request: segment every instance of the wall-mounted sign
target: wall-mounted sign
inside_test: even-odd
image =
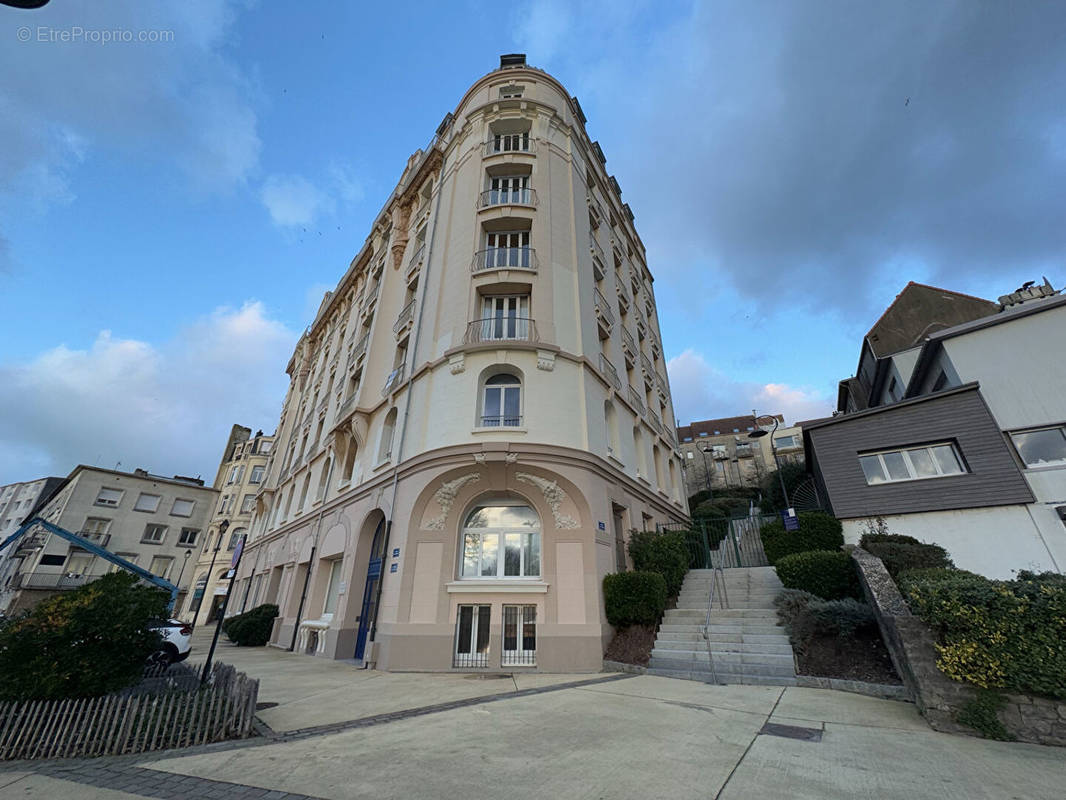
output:
[[[800,529],[799,520],[794,507],[780,511],[785,531],[795,531]]]
[[[398,564],[394,563],[390,565],[390,573],[396,573],[398,570]]]
[[[400,547],[399,549],[398,547],[393,549],[392,553],[392,557],[394,558],[398,558],[400,554]]]
[[[605,523],[601,521],[600,521],[596,524],[598,525],[598,529],[605,532],[606,528]]]

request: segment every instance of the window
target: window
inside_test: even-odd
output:
[[[704,437],[708,436],[708,433],[704,431],[705,432],[700,432],[699,435],[700,437]],[[719,431],[715,431],[716,436],[717,435]]]
[[[379,445],[379,454],[378,459],[379,463],[383,463],[391,459],[392,453],[392,448],[397,415],[397,408],[392,408],[388,413],[385,419]]]
[[[530,135],[528,131],[517,133],[498,133],[494,135],[489,145],[489,149],[490,153],[495,153],[517,151],[528,152],[530,149]]]
[[[355,478],[356,463],[358,452],[358,447],[355,439],[353,438],[348,441],[348,447],[346,452],[343,473],[343,481],[346,483],[352,483]]]
[[[249,513],[253,510],[255,501],[255,494],[246,494],[243,499],[240,509],[240,513],[245,514]]]
[[[457,611],[455,653],[453,663],[453,667],[488,667],[488,659],[491,610],[490,605],[459,605]]]
[[[520,85],[510,85],[500,88],[500,99],[514,99],[522,97],[524,86]]]
[[[1066,425],[1057,427],[1011,434],[1011,438],[1022,460],[1027,467],[1040,467],[1060,465],[1066,464]]]
[[[164,540],[167,530],[167,526],[155,524],[147,524],[141,541],[146,543],[161,544]]]
[[[607,453],[617,458],[620,456],[620,445],[617,416],[613,403],[609,401],[605,401],[604,411],[607,437]]]
[[[324,461],[321,467],[315,497],[316,502],[323,500],[328,490],[328,483],[330,478],[330,474],[332,470],[332,455]]]
[[[240,469],[240,465],[232,467],[227,484],[232,484],[237,482]]]
[[[342,583],[342,570],[343,560],[338,558],[329,563],[329,576],[323,612],[325,614],[332,614],[336,612]]]
[[[45,554],[41,556],[39,563],[40,566],[60,566],[64,564],[66,560],[66,555],[62,554]]]
[[[536,605],[503,605],[504,624],[503,629],[503,644],[501,666],[524,665],[536,665]]]
[[[157,556],[152,559],[149,569],[150,572],[157,576],[165,579],[169,579],[170,570],[172,569],[174,558],[166,556]]]
[[[490,177],[490,189],[484,196],[483,205],[488,206],[513,203],[518,204],[529,204],[531,200],[531,193],[528,187],[529,181],[529,175],[519,175],[521,176]],[[529,231],[518,234],[498,234],[498,236],[507,237],[517,236],[524,238],[524,246],[528,248],[529,238]],[[497,234],[489,234],[490,240]],[[528,263],[522,265],[528,266]]]
[[[134,510],[139,511],[153,513],[157,511],[160,503],[161,497],[157,495],[145,493],[141,493],[135,503]]]
[[[179,536],[178,545],[181,546],[191,547],[195,545],[198,538],[199,530],[190,528],[182,528]]]
[[[788,435],[774,438],[774,443],[775,447],[781,449],[786,448],[790,448],[798,446],[797,436],[793,435]]]
[[[482,315],[479,326],[478,337],[481,341],[492,340],[526,340],[530,338],[529,296],[492,296],[483,298],[482,307]]]
[[[87,538],[97,540],[106,534],[108,531],[111,520],[105,518],[91,517],[87,517],[82,527],[81,534]]]
[[[901,398],[901,391],[896,377],[892,377],[888,389],[889,396],[893,402],[899,402]]]
[[[262,482],[265,469],[263,466],[256,466],[252,468],[249,479],[249,484],[258,484]]]
[[[220,499],[219,505],[216,513],[220,514],[224,513],[229,499],[229,495],[223,495]]]
[[[524,268],[531,268],[530,230],[509,232],[487,232],[483,268],[490,269],[511,267]],[[529,193],[528,189],[521,186],[512,187],[512,183],[500,184],[500,188],[496,188],[494,179],[494,188],[487,194],[487,198],[506,196],[507,200],[498,199],[493,202],[521,202],[518,197]]]
[[[196,501],[184,499],[175,499],[170,514],[174,516],[191,517]]]
[[[521,425],[521,380],[511,373],[501,373],[488,378],[485,383],[480,423],[482,427],[514,427]]]
[[[927,446],[862,455],[859,459],[868,485],[939,477],[960,474],[965,472],[955,448],[952,444],[943,443]]]
[[[246,532],[246,528],[237,528],[231,532],[227,546],[227,550],[232,551],[236,549],[237,544],[244,536]]]
[[[99,505],[113,507],[117,507],[123,495],[123,491],[115,489],[106,488],[102,488],[98,494],[94,504]]]
[[[468,579],[531,578],[540,576],[540,526],[536,512],[527,505],[494,505],[475,508],[467,518],[463,533],[463,559],[461,567],[461,578]]]
[[[137,564],[138,556],[136,553],[118,552],[114,554],[132,564]],[[125,569],[117,564],[112,564],[108,570],[109,573],[113,573],[123,571]]]

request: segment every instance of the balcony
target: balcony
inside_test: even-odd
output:
[[[414,253],[409,261],[405,274],[405,278],[409,282],[421,266],[424,260],[426,249],[425,243],[422,243]]]
[[[599,356],[599,367],[601,371],[616,391],[621,391],[622,385],[617,370],[613,364],[602,352]]]
[[[611,242],[612,253],[616,267],[621,267],[626,264],[626,253],[621,243],[617,239],[612,237]]]
[[[325,397],[319,404],[317,411],[317,415],[320,420],[325,417],[328,407],[329,401],[329,397]]]
[[[344,421],[356,407],[356,401],[358,394],[358,387],[352,393],[339,407],[336,419],[338,424]]]
[[[665,404],[668,399],[667,383],[665,378],[658,372],[655,373],[656,388],[661,401]]]
[[[402,382],[405,370],[403,364],[395,369],[387,376],[382,392],[382,396],[387,396],[393,392]]]
[[[650,348],[653,358],[657,359],[661,358],[661,346],[657,337],[654,333],[650,333],[648,337],[650,341]]]
[[[603,221],[603,211],[597,200],[591,194],[587,197],[589,208],[589,214],[591,227],[595,229],[599,228]]]
[[[644,382],[647,389],[653,389],[655,373],[651,363],[647,356],[641,352],[640,357],[641,370]]]
[[[624,327],[622,327],[622,343],[623,351],[626,361],[627,369],[633,366],[639,350],[631,333]]]
[[[502,341],[520,341],[537,342],[538,338],[534,320],[526,318],[510,316],[501,316],[476,320],[469,323],[464,339],[465,344],[475,344]]]
[[[600,338],[605,339],[609,337],[614,323],[614,317],[605,298],[598,288],[594,288],[594,308],[598,324],[600,328]]]
[[[87,575],[71,573],[31,573],[18,573],[12,580],[13,588],[53,590],[66,590],[78,588],[100,577],[96,575]]]
[[[479,421],[479,426],[484,428],[505,427],[515,428],[516,427],[521,427],[522,423],[522,416],[504,416],[482,416]]]
[[[351,371],[351,369],[359,363],[366,354],[369,335],[369,333],[363,335],[359,341],[352,346],[349,353],[346,366],[346,371]]]
[[[646,337],[647,333],[647,323],[642,311],[641,311],[639,307],[634,307],[634,313],[636,320],[637,331],[639,340],[643,341]]]
[[[494,189],[481,192],[479,204],[480,209],[509,205],[515,205],[533,207],[537,206],[537,196],[535,190],[528,188],[508,189]]]
[[[400,338],[412,327],[415,304],[415,300],[413,298],[404,308],[400,313],[393,327],[394,333]]]
[[[485,145],[483,154],[487,157],[514,153],[525,154],[536,154],[536,140],[527,132],[494,135]]]
[[[360,313],[363,318],[369,317],[372,313],[380,292],[380,283],[379,283],[368,289],[362,304]]]
[[[603,249],[593,236],[590,236],[590,249],[592,256],[595,280],[599,281],[603,280],[606,274],[606,258]]]
[[[639,392],[630,385],[628,388],[629,401],[642,415],[644,411],[644,403],[643,398]]]
[[[616,280],[616,291],[620,308],[624,311],[628,311],[630,307],[630,297],[620,279]]]
[[[536,272],[538,265],[534,248],[526,246],[506,248],[499,247],[483,249],[475,253],[472,263],[472,271],[476,274],[491,270],[512,269],[526,270]]]
[[[648,419],[653,429],[656,430],[659,434],[663,434],[664,430],[659,415],[653,410],[649,408],[647,413],[648,415]]]

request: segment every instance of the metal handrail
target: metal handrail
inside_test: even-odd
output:
[[[514,205],[537,206],[537,195],[534,189],[524,187],[515,189],[493,189],[482,191],[480,196],[479,208],[485,208],[503,205]]]
[[[600,313],[609,326],[614,324],[614,317],[605,298],[598,288],[594,288],[594,304],[596,311]]]
[[[404,373],[404,365],[401,365],[392,371],[387,378],[382,391],[383,396],[387,396],[402,381]]]
[[[522,423],[522,419],[521,415],[499,415],[495,416],[482,416],[480,422],[480,427],[519,427]]]
[[[605,373],[616,390],[621,391],[621,384],[617,370],[611,361],[601,352],[599,355],[599,364],[601,372]]]
[[[398,333],[404,326],[413,320],[415,301],[413,298],[404,308],[400,313],[393,327],[394,333]]]
[[[495,341],[538,341],[535,323],[533,319],[510,316],[501,316],[474,320],[469,323],[464,340],[468,344]]]
[[[645,408],[643,399],[640,394],[630,384],[629,389],[629,396],[630,402],[634,404],[638,408],[641,413],[643,413]]]
[[[521,247],[499,247],[487,248],[477,251],[474,255],[472,263],[472,271],[476,273],[482,271],[500,269],[521,269],[538,270],[538,264],[535,249],[528,246]]]
[[[536,139],[527,131],[518,133],[504,134],[497,134],[491,139],[485,143],[484,152],[486,156],[514,153],[536,153]]]

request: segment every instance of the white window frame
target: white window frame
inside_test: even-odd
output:
[[[523,388],[521,378],[513,373],[501,372],[487,377],[482,388],[480,413],[477,420],[478,427],[505,428],[514,428],[522,425],[524,407]],[[506,395],[508,389],[518,389],[518,411],[517,415],[504,414]],[[498,391],[500,396],[499,403],[500,414],[494,417],[485,416],[489,403],[489,395],[490,391]],[[515,381],[506,383],[488,384],[492,379],[509,374]]]
[[[251,484],[258,484],[262,483],[265,472],[265,467],[261,465],[257,465],[252,468],[248,482]]]
[[[461,604],[456,608],[455,637],[453,649],[453,667],[467,667],[475,668],[488,666],[488,660],[491,649],[491,604]],[[467,609],[471,615],[469,641],[461,638],[462,617]],[[482,640],[483,650],[479,649],[479,640]],[[482,620],[483,609],[486,617]],[[460,648],[466,648],[465,652]]]
[[[191,517],[195,508],[196,501],[185,498],[175,498],[169,515],[187,518]],[[177,510],[179,503],[188,503],[188,513],[182,513]]]
[[[182,527],[179,534],[178,546],[187,547],[195,547],[199,537],[200,529],[197,529]],[[186,536],[191,533],[192,534],[191,541],[185,541],[188,537]]]
[[[240,465],[236,465],[232,467],[229,477],[227,481],[227,485],[233,484],[237,482],[240,468]]]
[[[1011,442],[1021,462],[1027,470],[1036,470],[1061,468],[1066,465],[1066,458],[1048,462],[1038,462],[1030,464],[1025,458],[1016,438],[1023,435],[1050,431],[1058,431],[1064,440],[1066,440],[1066,425],[1060,424],[1010,432]]]
[[[485,528],[464,526],[461,532],[458,569],[460,580],[469,581],[533,581],[541,579],[543,571],[543,543],[541,526],[535,529],[527,527],[499,527]],[[518,575],[506,575],[506,535],[535,536],[538,569],[536,574],[527,574],[526,544],[524,540],[520,540],[519,554],[520,558]],[[481,575],[486,537],[496,538],[496,572],[492,575]],[[476,574],[471,575],[465,574],[467,538],[474,535],[478,535],[477,563]],[[516,503],[511,505],[520,505],[528,507],[535,512],[530,505]]]
[[[536,604],[505,604],[502,608],[501,647],[501,666],[536,666],[537,636]],[[516,647],[509,650],[507,646],[508,627],[510,613],[516,617],[512,621],[515,626]],[[527,625],[532,625],[533,631],[533,649],[525,649],[525,631]]]
[[[239,514],[244,514],[249,513],[254,509],[255,499],[256,495],[251,493],[250,493],[243,496]]]
[[[482,308],[480,322],[480,340],[484,342],[489,341],[505,341],[528,340],[530,333],[530,298],[528,294],[521,295],[487,295],[482,298]]]
[[[109,487],[101,487],[95,500],[93,505],[115,508],[119,506],[124,495],[124,490],[116,489]],[[103,496],[105,492],[118,494],[117,498],[113,500],[105,499]]]
[[[154,544],[161,544],[165,541],[168,529],[168,526],[157,523],[150,523],[146,525],[140,542]],[[159,529],[161,533],[158,539],[149,536],[149,531],[153,529]]]
[[[340,587],[343,582],[343,558],[337,558],[329,561],[329,568],[328,579],[325,596],[324,595],[322,618],[331,617],[335,614],[340,603]],[[330,608],[331,595],[333,602],[333,608]]]
[[[91,535],[102,536],[106,535],[110,529],[111,519],[98,517],[88,516],[83,524],[81,531],[83,535],[87,534]],[[101,530],[94,530],[90,529],[90,523],[104,523]]]
[[[143,513],[154,513],[158,512],[162,497],[161,495],[145,492],[141,492],[134,504],[134,510]],[[154,498],[155,502],[151,508],[141,507],[142,501],[146,498]]]
[[[964,475],[969,473],[957,447],[954,442],[936,442],[926,445],[891,449],[859,454],[859,465],[868,486],[875,486]],[[924,476],[918,475],[910,456],[910,452],[927,451],[937,474]],[[931,451],[938,447],[949,447],[952,452],[959,467],[959,471],[947,473],[942,471],[940,463]],[[909,474],[908,478],[892,478],[883,456],[897,453],[902,455],[903,462]],[[876,456],[882,472],[885,476],[885,480],[871,483],[862,466],[862,459]]]

